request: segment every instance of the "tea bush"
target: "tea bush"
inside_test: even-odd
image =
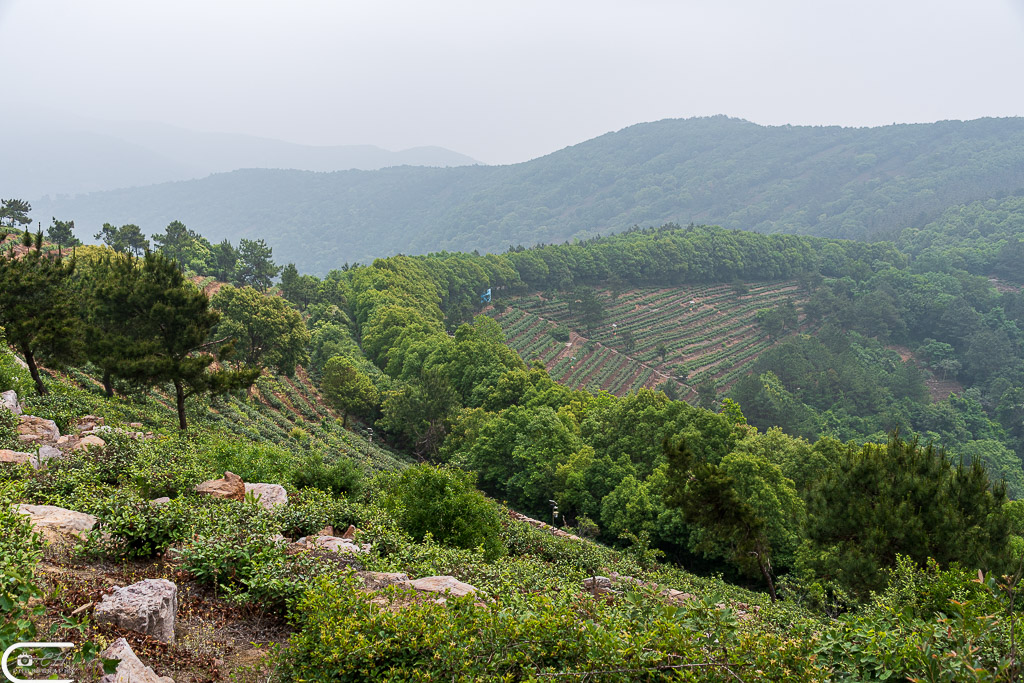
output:
[[[475,475],[461,470],[420,465],[396,474],[383,475],[379,483],[379,503],[415,540],[422,540],[428,532],[440,543],[464,549],[482,547],[486,558],[491,560],[507,552],[500,535],[501,519],[497,506],[474,488]]]
[[[313,454],[300,461],[291,478],[293,485],[299,488],[308,487],[316,488],[334,495],[347,494],[352,497],[359,497],[364,489],[365,472],[361,466],[354,460],[344,457],[338,457],[331,463],[327,462],[322,454]]]

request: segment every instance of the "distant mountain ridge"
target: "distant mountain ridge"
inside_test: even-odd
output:
[[[473,158],[439,147],[423,146],[393,152],[373,145],[312,146],[239,134],[194,131],[161,124],[134,122],[107,122],[44,115],[35,121],[9,112],[0,114],[0,143],[5,163],[0,166],[0,194],[27,198],[87,193],[192,179],[243,168],[289,169],[313,171],[368,170],[404,165],[440,167],[479,164]]]
[[[342,264],[391,254],[454,250],[504,251],[511,245],[556,242],[622,230],[635,224],[706,223],[735,228],[865,239],[930,221],[951,205],[984,198],[1024,192],[1024,118],[1012,118],[897,125],[875,128],[785,126],[769,127],[722,116],[640,124],[516,165],[439,168],[394,167],[375,171],[314,172],[242,170],[198,180],[108,192],[67,200],[36,202],[43,215],[72,218],[89,232],[104,222],[136,223],[152,234],[176,218],[213,240],[263,237],[274,248],[277,261],[295,262],[301,271],[323,273]]]

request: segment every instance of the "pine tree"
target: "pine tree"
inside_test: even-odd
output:
[[[43,396],[48,393],[39,373],[38,360],[57,368],[80,357],[82,332],[74,293],[70,286],[75,267],[74,261],[65,262],[45,255],[38,248],[18,259],[9,254],[0,256],[0,325],[7,340],[23,354],[38,393]]]
[[[129,286],[121,288],[123,315],[137,328],[132,334],[138,342],[146,347],[146,354],[142,356],[124,352],[116,373],[132,381],[147,385],[173,384],[180,429],[187,429],[185,406],[188,398],[206,393],[222,394],[251,386],[260,373],[258,368],[210,369],[214,362],[229,359],[233,349],[230,344],[215,348],[225,340],[208,341],[210,333],[219,321],[220,315],[211,308],[207,295],[187,281],[174,262],[158,254],[147,254],[141,266],[126,274],[132,280]]]

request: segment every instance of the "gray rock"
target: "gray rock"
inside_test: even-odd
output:
[[[174,643],[174,626],[177,607],[177,586],[167,579],[147,579],[125,587],[115,587],[113,593],[104,596],[95,609],[94,616],[97,623],[113,623],[120,627],[150,636],[167,643]]]
[[[412,586],[407,574],[396,572],[381,572],[363,571],[356,574],[361,578],[368,589],[373,590],[378,590],[390,586],[399,586],[405,588],[411,588]]]
[[[244,486],[246,495],[251,494],[263,508],[268,509],[281,505],[286,505],[288,501],[287,493],[283,486],[275,484],[259,483],[245,483]]]
[[[119,638],[99,655],[108,659],[119,659],[120,661],[114,674],[105,675],[100,679],[100,683],[175,683],[171,677],[159,676],[150,668],[146,666],[140,661],[124,638]]]
[[[584,589],[590,592],[603,593],[607,593],[612,591],[612,582],[608,577],[602,576],[593,576],[585,579],[582,583]]]
[[[32,463],[33,467],[37,467],[35,460],[35,456],[33,453],[0,449],[0,463],[6,463],[18,465],[22,465],[28,463]]]
[[[333,536],[317,536],[315,537],[306,537],[305,542],[309,545],[326,549],[341,553],[358,554],[369,552],[371,548],[370,544],[357,545],[351,540]]]
[[[50,460],[63,457],[63,453],[56,447],[48,445],[43,445],[39,450],[35,457],[38,467],[43,467]]]
[[[30,443],[40,445],[55,445],[61,436],[55,422],[51,420],[46,420],[36,416],[22,415],[17,426],[18,439],[23,443]]]
[[[47,540],[53,540],[57,537],[64,535],[71,535],[84,538],[87,532],[94,528],[97,522],[97,518],[91,515],[54,506],[21,504],[16,507],[20,513],[28,516],[36,530],[41,532]]]
[[[15,391],[13,389],[0,394],[0,407],[5,408],[17,415],[22,415],[23,411]]]
[[[453,577],[449,576],[433,576],[418,579],[410,582],[411,587],[422,592],[428,592],[441,593],[456,597],[463,596],[474,593],[478,590],[472,585],[459,581]]]
[[[149,503],[152,506],[157,506],[165,504],[170,502],[171,498],[164,496],[166,497],[162,497],[150,500]]]

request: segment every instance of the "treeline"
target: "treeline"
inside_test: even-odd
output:
[[[745,577],[773,591],[780,574],[787,590],[824,602],[850,602],[884,585],[884,572],[901,552],[922,563],[929,557],[975,566],[1000,567],[1011,552],[1003,486],[991,483],[980,461],[957,468],[938,450],[894,437],[885,445],[859,446],[826,436],[809,440],[747,425],[741,406],[728,400],[718,414],[647,390],[621,398],[566,389],[552,381],[542,366],[528,366],[506,346],[497,324],[485,317],[472,318],[484,289],[567,286],[610,279],[657,281],[659,271],[630,271],[628,254],[662,255],[667,268],[683,281],[776,274],[784,262],[772,247],[785,242],[811,272],[785,271],[812,281],[819,270],[869,276],[906,261],[888,245],[869,245],[780,236],[741,235],[720,229],[665,227],[606,239],[484,256],[457,254],[389,258],[306,281],[314,301],[303,303],[314,317],[313,348],[328,329],[339,340],[351,332],[340,380],[330,380],[340,393],[362,397],[354,411],[421,459],[476,471],[481,489],[536,517],[550,516],[553,500],[562,518],[610,543],[665,554],[688,565]],[[724,248],[737,254],[730,270],[693,268]],[[908,509],[898,503],[910,489],[921,503]],[[378,375],[360,366],[360,353],[382,372]],[[322,311],[337,307],[337,322],[327,322]],[[847,533],[850,519],[859,519],[859,535]],[[920,529],[919,533],[897,537],[897,529]],[[937,527],[923,520],[946,519]]]
[[[445,250],[501,253],[511,245],[558,242],[624,230],[630,226],[696,222],[767,233],[786,233],[862,239],[931,221],[951,205],[1024,189],[1024,120],[1018,118],[861,128],[791,126],[769,127],[724,117],[649,122],[623,129],[525,163],[498,167],[424,168],[400,167],[379,170],[326,173],[247,169],[196,180],[93,194],[39,204],[48,214],[77,216],[83,224],[98,226],[118,215],[154,228],[181,217],[208,233],[235,240],[261,234],[284,262],[295,262],[301,271],[323,275],[339,264],[399,253],[418,254]]]
[[[87,363],[100,375],[107,395],[113,395],[116,382],[127,393],[151,387],[172,387],[181,430],[187,428],[186,402],[190,397],[234,392],[251,386],[265,366],[288,375],[307,359],[309,336],[301,316],[280,298],[267,297],[252,288],[222,287],[212,300],[184,276],[180,264],[158,252],[139,257],[112,249],[86,250],[70,255],[44,248],[41,228],[34,236],[26,230],[19,240],[8,240],[8,233],[0,229],[0,245],[7,244],[0,255],[0,323],[5,339],[23,355],[39,395],[48,391],[38,364],[54,369]]]

